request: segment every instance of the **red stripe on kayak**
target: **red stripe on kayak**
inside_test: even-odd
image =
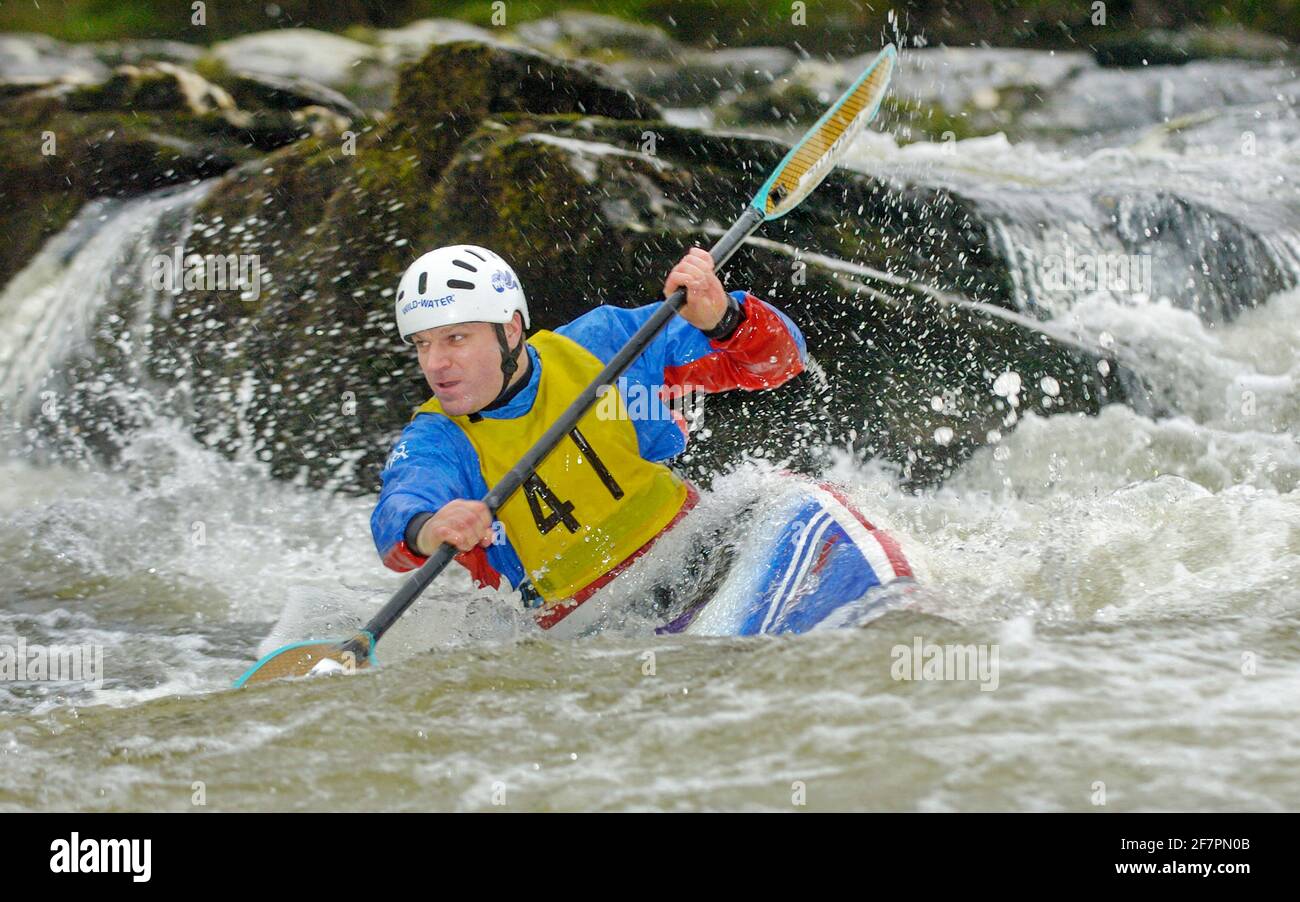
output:
[[[818,483],[820,487],[829,493],[856,517],[855,518],[868,530],[881,546],[895,572],[896,577],[909,577],[914,576],[908,563],[895,539],[888,533],[872,525],[853,505],[842,491],[830,483]]]
[[[839,540],[842,534],[841,532],[835,532],[829,538],[825,540],[817,561],[813,565],[810,570],[810,574],[817,573],[824,567],[834,544]]]

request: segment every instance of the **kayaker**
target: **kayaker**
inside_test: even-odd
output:
[[[698,501],[698,490],[663,463],[686,450],[689,425],[667,402],[683,393],[773,389],[800,373],[807,362],[804,337],[788,316],[745,290],[725,292],[708,251],[693,247],[671,271],[662,287],[665,296],[685,286],[686,304],[618,381],[615,395],[602,397],[493,518],[480,499],[520,458],[647,319],[658,304],[629,308],[601,305],[553,331],[542,330],[524,338],[531,322],[524,292],[512,267],[496,253],[474,245],[453,245],[421,255],[402,275],[395,304],[400,338],[413,344],[433,397],[419,408],[393,447],[382,474],[383,489],[371,518],[372,535],[385,565],[400,572],[416,568],[443,542],[451,542],[476,585],[500,589],[502,576],[521,593],[543,627],[553,626],[647,551],[664,532],[674,527]]]

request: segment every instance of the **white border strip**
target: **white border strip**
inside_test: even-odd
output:
[[[790,589],[800,585],[812,563],[813,554],[820,545],[821,538],[835,519],[831,512],[826,510],[823,504],[822,509],[812,518],[804,528],[780,587],[776,593],[760,628],[760,632],[767,632],[779,614],[783,613],[789,602]],[[815,529],[817,535],[809,539]]]
[[[876,534],[864,527],[854,514],[843,505],[834,495],[815,484],[810,484],[808,488],[810,494],[816,497],[857,545],[875,572],[879,582],[883,585],[899,577],[886,551]]]

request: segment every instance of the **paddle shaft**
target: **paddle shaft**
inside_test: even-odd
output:
[[[677,289],[650,317],[594,380],[572,403],[540,439],[529,449],[515,466],[481,499],[494,517],[499,509],[529,477],[540,463],[568,434],[596,401],[602,389],[613,384],[657,336],[686,301],[686,289]],[[454,545],[444,542],[407,580],[363,629],[371,638],[371,646],[376,643],[458,553]],[[753,205],[748,206],[710,251],[716,269],[720,268],[764,220],[764,214]],[[366,639],[364,633],[345,642],[344,650],[360,655],[370,651],[362,646]]]

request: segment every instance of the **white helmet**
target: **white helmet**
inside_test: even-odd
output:
[[[401,279],[395,304],[396,321],[402,340],[410,343],[413,334],[427,329],[467,322],[509,323],[515,311],[521,312],[525,329],[531,327],[525,295],[513,268],[495,252],[473,245],[453,245],[436,249],[423,255],[407,268]]]

